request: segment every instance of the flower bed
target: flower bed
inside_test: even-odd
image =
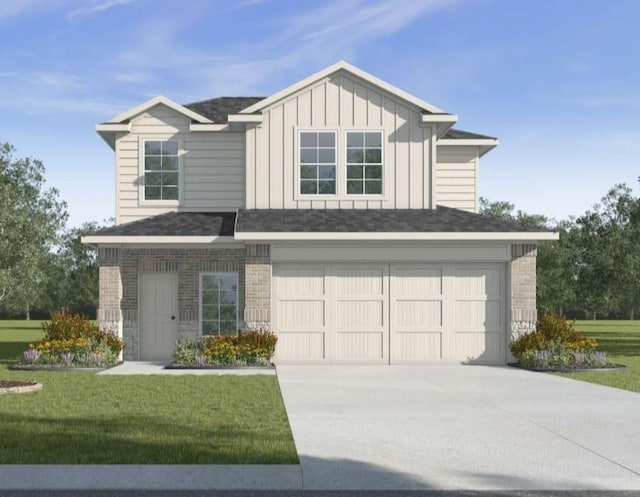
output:
[[[177,341],[174,355],[175,361],[168,367],[173,368],[190,368],[271,367],[271,358],[275,350],[277,338],[273,333],[263,330],[252,330],[247,332],[239,332],[234,335],[214,335],[202,337],[195,339],[181,339]]]
[[[54,313],[50,321],[41,323],[45,334],[44,340],[29,344],[29,349],[23,352],[23,361],[16,366],[25,366],[29,369],[52,368],[56,369],[75,368],[104,368],[117,364],[119,354],[124,347],[122,340],[111,332],[101,330],[84,316],[63,311]]]
[[[566,321],[563,316],[548,312],[541,317],[536,324],[536,330],[520,337],[511,344],[511,350],[517,361],[514,366],[537,371],[570,371],[593,370],[610,370],[620,366],[608,362],[606,352],[597,350],[597,341],[586,337],[574,328],[573,324]]]

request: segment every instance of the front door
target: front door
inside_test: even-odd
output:
[[[169,272],[142,272],[140,276],[140,341],[139,346],[140,358],[146,360],[169,360],[173,354],[178,333],[177,325],[178,321],[177,295],[178,283],[177,273]]]

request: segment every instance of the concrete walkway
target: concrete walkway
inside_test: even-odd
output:
[[[251,368],[239,369],[232,368],[228,369],[165,369],[166,362],[140,361],[126,361],[119,365],[109,369],[100,372],[99,375],[154,375],[158,374],[165,375],[184,375],[188,374],[193,375],[253,375],[257,374],[266,375],[276,375],[276,369]]]
[[[587,490],[640,490],[640,394],[558,377],[508,368],[471,366],[403,367],[342,367],[284,366],[278,368],[279,381],[301,462],[304,488],[310,490],[366,489]]]

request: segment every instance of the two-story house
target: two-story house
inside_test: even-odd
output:
[[[170,359],[177,338],[233,332],[242,327],[269,326],[278,336],[277,363],[379,364],[463,362],[505,364],[512,335],[532,329],[536,320],[535,283],[536,243],[558,237],[554,232],[529,230],[477,214],[479,158],[496,146],[498,139],[453,128],[458,118],[347,63],[341,61],[269,97],[216,98],[183,106],[161,95],[96,127],[98,132],[116,153],[116,225],[82,239],[98,247],[100,271],[99,322],[122,335],[126,343],[124,359]]]

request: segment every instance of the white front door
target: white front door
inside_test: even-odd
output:
[[[140,359],[149,360],[169,360],[173,354],[178,333],[178,305],[177,301],[178,279],[177,273],[169,272],[141,272],[140,277],[139,295],[140,315],[140,335],[139,345]]]

